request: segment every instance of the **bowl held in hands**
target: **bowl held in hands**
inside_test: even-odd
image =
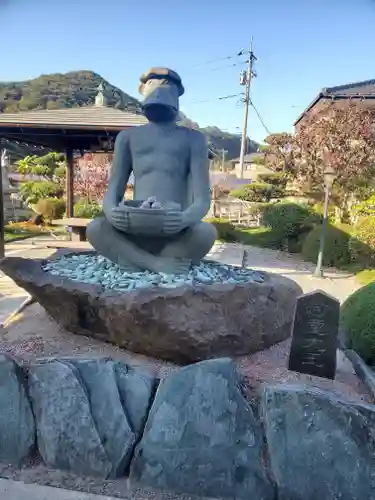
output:
[[[125,201],[123,206],[124,214],[128,219],[128,233],[137,235],[154,236],[167,236],[172,233],[168,229],[168,224],[165,223],[171,210],[156,207],[154,208],[142,208],[145,206],[145,202],[137,202],[129,200],[131,201]]]

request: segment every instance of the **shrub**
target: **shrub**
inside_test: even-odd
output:
[[[359,262],[364,265],[370,267],[375,265],[375,216],[368,216],[360,219],[355,226],[349,243],[349,247],[352,260]]]
[[[281,188],[285,189],[287,182],[287,177],[282,173],[272,173],[266,174],[260,174],[257,179],[261,182],[280,187]]]
[[[64,179],[66,175],[66,167],[63,165],[62,165],[58,167],[54,170],[54,176],[58,179]]]
[[[347,346],[353,349],[368,363],[375,364],[375,283],[370,283],[352,294],[343,304],[341,308],[341,313],[340,317],[341,323],[347,336]]]
[[[365,216],[375,216],[375,194],[373,194],[370,198],[364,201],[353,206],[352,211],[353,215],[362,217]]]
[[[74,206],[74,217],[86,218],[90,219],[99,216],[102,212],[102,208],[100,204],[96,202],[89,202],[84,199],[82,199],[77,201],[77,202]]]
[[[54,198],[47,198],[45,199],[41,199],[37,202],[36,207],[36,212],[42,215],[44,220],[49,221],[56,219],[62,218],[64,214],[66,209],[66,205],[64,199]]]
[[[334,226],[328,223],[325,241],[323,260],[323,265],[327,266],[338,267],[349,264],[351,260],[349,249],[350,232],[346,226]],[[322,226],[320,225],[312,230],[306,237],[302,247],[302,254],[305,260],[313,262],[317,262],[319,250]]]
[[[315,213],[321,217],[323,217],[324,213],[324,203],[317,203],[313,205],[312,209]],[[328,210],[328,220],[333,223],[335,220],[335,208],[333,205],[329,205]]]
[[[298,235],[290,237],[287,238],[283,243],[282,249],[289,252],[290,253],[299,253],[299,255],[302,251],[303,245],[308,234],[308,232],[305,232]]]
[[[272,203],[262,202],[256,202],[252,203],[246,207],[246,211],[251,214],[261,215],[268,206],[272,205]]]
[[[276,198],[282,196],[284,194],[282,189],[276,186],[270,185],[272,184],[254,182],[253,184],[246,185],[241,188],[232,191],[230,195],[241,200],[251,202],[269,202],[271,198]]]
[[[257,228],[242,228],[237,231],[237,240],[246,245],[249,245],[267,248],[276,249],[280,248],[280,243],[277,236],[271,229],[262,227]]]
[[[237,237],[236,230],[234,226],[230,221],[223,219],[214,218],[206,220],[214,225],[217,231],[217,238],[223,241],[232,242],[236,241]]]
[[[315,214],[307,207],[292,203],[277,203],[266,207],[263,212],[262,222],[264,226],[270,228],[281,237],[288,239],[291,238],[296,238],[300,235],[307,232],[313,228],[315,223],[319,221],[320,217]]]
[[[35,205],[40,199],[51,198],[57,198],[62,197],[63,191],[60,185],[54,182],[50,181],[29,181],[22,183],[20,190],[20,196],[22,200],[28,204]]]

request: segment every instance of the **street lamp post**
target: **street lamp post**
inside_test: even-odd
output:
[[[328,166],[324,171],[324,185],[325,191],[324,212],[323,216],[321,236],[319,250],[318,258],[316,268],[314,272],[314,277],[324,277],[323,270],[323,262],[325,242],[326,235],[328,223],[328,212],[329,200],[333,184],[335,180],[336,176],[336,172],[332,167]]]

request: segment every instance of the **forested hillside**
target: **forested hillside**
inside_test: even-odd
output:
[[[0,82],[0,113],[10,113],[40,109],[53,109],[68,108],[93,105],[97,94],[99,85],[104,84],[108,105],[131,112],[141,112],[141,105],[139,100],[131,96],[104,79],[98,74],[91,71],[75,71],[70,73],[42,75],[31,80],[16,82]],[[230,159],[240,156],[240,136],[223,131],[214,126],[200,129],[206,134],[210,147],[220,155],[223,148],[227,151],[226,158]],[[253,152],[257,150],[258,144],[249,140],[247,152]],[[193,123],[188,117],[184,116],[181,124],[189,125]],[[14,151],[22,154],[22,149],[12,147]],[[25,154],[31,154],[28,150]]]

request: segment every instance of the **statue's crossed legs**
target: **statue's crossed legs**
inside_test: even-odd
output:
[[[156,237],[137,235],[132,235],[118,231],[109,223],[105,217],[98,217],[87,226],[87,237],[92,246],[102,255],[129,272],[138,272],[146,270],[174,274],[187,273],[192,264],[198,263],[211,249],[217,236],[215,227],[208,223],[202,222],[181,232],[176,235],[167,237]]]

